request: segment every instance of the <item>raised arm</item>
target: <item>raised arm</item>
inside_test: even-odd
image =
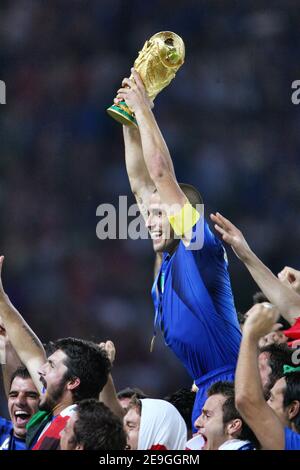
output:
[[[140,210],[145,220],[147,219],[147,214],[149,202],[149,199],[155,188],[154,184],[150,177],[149,173],[145,164],[142,147],[139,129],[129,126],[123,126],[123,134],[125,150],[125,163],[131,189],[135,197]],[[123,88],[127,86],[126,84],[129,79],[124,79],[122,83]],[[117,97],[115,99],[116,104],[124,98]],[[146,97],[148,100],[149,107],[153,107],[153,103]]]
[[[134,80],[126,79],[123,80],[123,87],[118,92],[117,98],[125,100],[127,104],[134,112],[139,128],[144,162],[152,183],[157,190],[163,203],[169,206],[174,205],[181,207],[188,201],[177,182],[171,157],[169,151],[152,112],[150,103],[140,76],[133,68],[132,70]]]
[[[300,296],[293,290],[279,280],[263,263],[250,248],[241,231],[228,220],[219,213],[211,214],[211,219],[215,224],[215,228],[221,235],[224,241],[232,246],[233,250],[237,256],[246,266],[253,278],[270,302],[277,306],[283,317],[291,324],[300,316]]]
[[[125,159],[126,167],[131,189],[135,197],[141,213],[145,220],[147,219],[149,203],[149,199],[155,188],[155,187],[150,177],[144,161],[139,131],[133,127],[123,126],[123,133],[125,148]]]
[[[279,315],[279,311],[270,304],[263,303],[254,305],[250,310],[243,329],[243,336],[240,349],[235,379],[235,394],[236,406],[240,413],[254,433],[264,450],[283,450],[285,445],[284,428],[279,419],[265,400],[258,365],[258,344],[259,338],[270,332]]]
[[[39,339],[31,329],[20,314],[13,305],[3,289],[1,274],[4,258],[2,255],[0,258],[0,314],[2,318],[3,324],[13,347],[18,355],[21,361],[28,370],[37,389],[41,392],[42,388],[42,385],[39,379],[38,369],[46,362],[46,355],[43,346]]]

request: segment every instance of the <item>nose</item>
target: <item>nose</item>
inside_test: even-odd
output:
[[[203,426],[202,418],[202,414],[195,420],[194,425],[197,430],[199,430],[202,426],[203,428],[202,424]]]
[[[23,406],[26,405],[27,401],[26,402],[26,397],[23,393],[19,393],[16,399],[15,404],[19,406]]]
[[[146,220],[146,228],[150,229],[149,228],[153,225],[152,221],[152,218],[151,214],[149,214],[147,219]]]

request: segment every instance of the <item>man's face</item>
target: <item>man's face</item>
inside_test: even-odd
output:
[[[26,379],[19,377],[15,377],[10,388],[8,400],[8,408],[14,431],[14,435],[19,438],[25,438],[26,434],[26,424],[34,414],[38,411],[39,399],[39,394],[33,382],[30,378]]]
[[[40,376],[40,380],[44,386],[45,392],[42,396],[39,406],[40,410],[52,411],[61,401],[66,390],[66,385],[67,381],[65,377],[68,370],[65,364],[67,357],[65,353],[61,350],[57,350],[49,357],[47,361],[42,367],[39,371]]]
[[[124,429],[127,435],[127,444],[130,448],[130,450],[137,450],[138,446],[138,442],[140,425],[141,417],[138,412],[137,408],[133,407],[129,409],[123,420],[124,428]]]
[[[60,450],[75,450],[77,446],[76,442],[76,438],[74,432],[74,426],[78,418],[77,412],[73,412],[67,422],[64,429],[60,432]]]
[[[195,422],[195,426],[197,429],[199,434],[203,437],[204,441],[204,445],[201,450],[216,450],[230,437],[226,434],[223,422],[223,411],[222,407],[226,400],[224,396],[220,394],[216,394],[209,397],[206,401],[202,410],[202,413],[199,417]]]
[[[289,426],[289,420],[287,410],[284,409],[283,405],[284,395],[286,387],[286,382],[284,377],[283,377],[277,381],[271,390],[269,399],[268,404],[273,410],[276,414],[284,426]]]
[[[153,248],[156,253],[163,252],[171,252],[178,243],[178,240],[174,240],[174,232],[169,222],[166,212],[163,208],[162,201],[157,191],[151,195],[149,203],[148,220],[147,218],[146,224],[151,236],[153,244]]]

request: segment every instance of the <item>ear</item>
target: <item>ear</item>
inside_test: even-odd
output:
[[[73,390],[79,386],[80,384],[80,379],[77,377],[75,377],[71,379],[67,382],[67,390]]]
[[[295,400],[289,405],[288,410],[288,417],[290,421],[297,416],[300,412],[300,402],[297,400]]]
[[[237,433],[241,431],[242,427],[242,420],[237,418],[230,421],[226,426],[226,430],[227,434],[231,437],[234,437]]]

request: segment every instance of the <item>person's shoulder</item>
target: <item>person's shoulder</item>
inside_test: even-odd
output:
[[[195,254],[205,252],[205,253],[218,254],[221,250],[223,254],[223,244],[210,228],[209,224],[204,216],[201,216],[197,223],[193,227],[193,229],[191,241],[187,244],[181,240],[180,244],[181,248],[187,252],[192,252]]]
[[[11,421],[0,416],[0,434],[7,432],[11,430],[13,426]]]
[[[13,427],[12,422],[2,417],[0,417],[0,450],[4,450],[8,449],[11,437],[11,432]]]
[[[285,428],[285,450],[300,450],[300,434],[297,433],[288,428]]]

